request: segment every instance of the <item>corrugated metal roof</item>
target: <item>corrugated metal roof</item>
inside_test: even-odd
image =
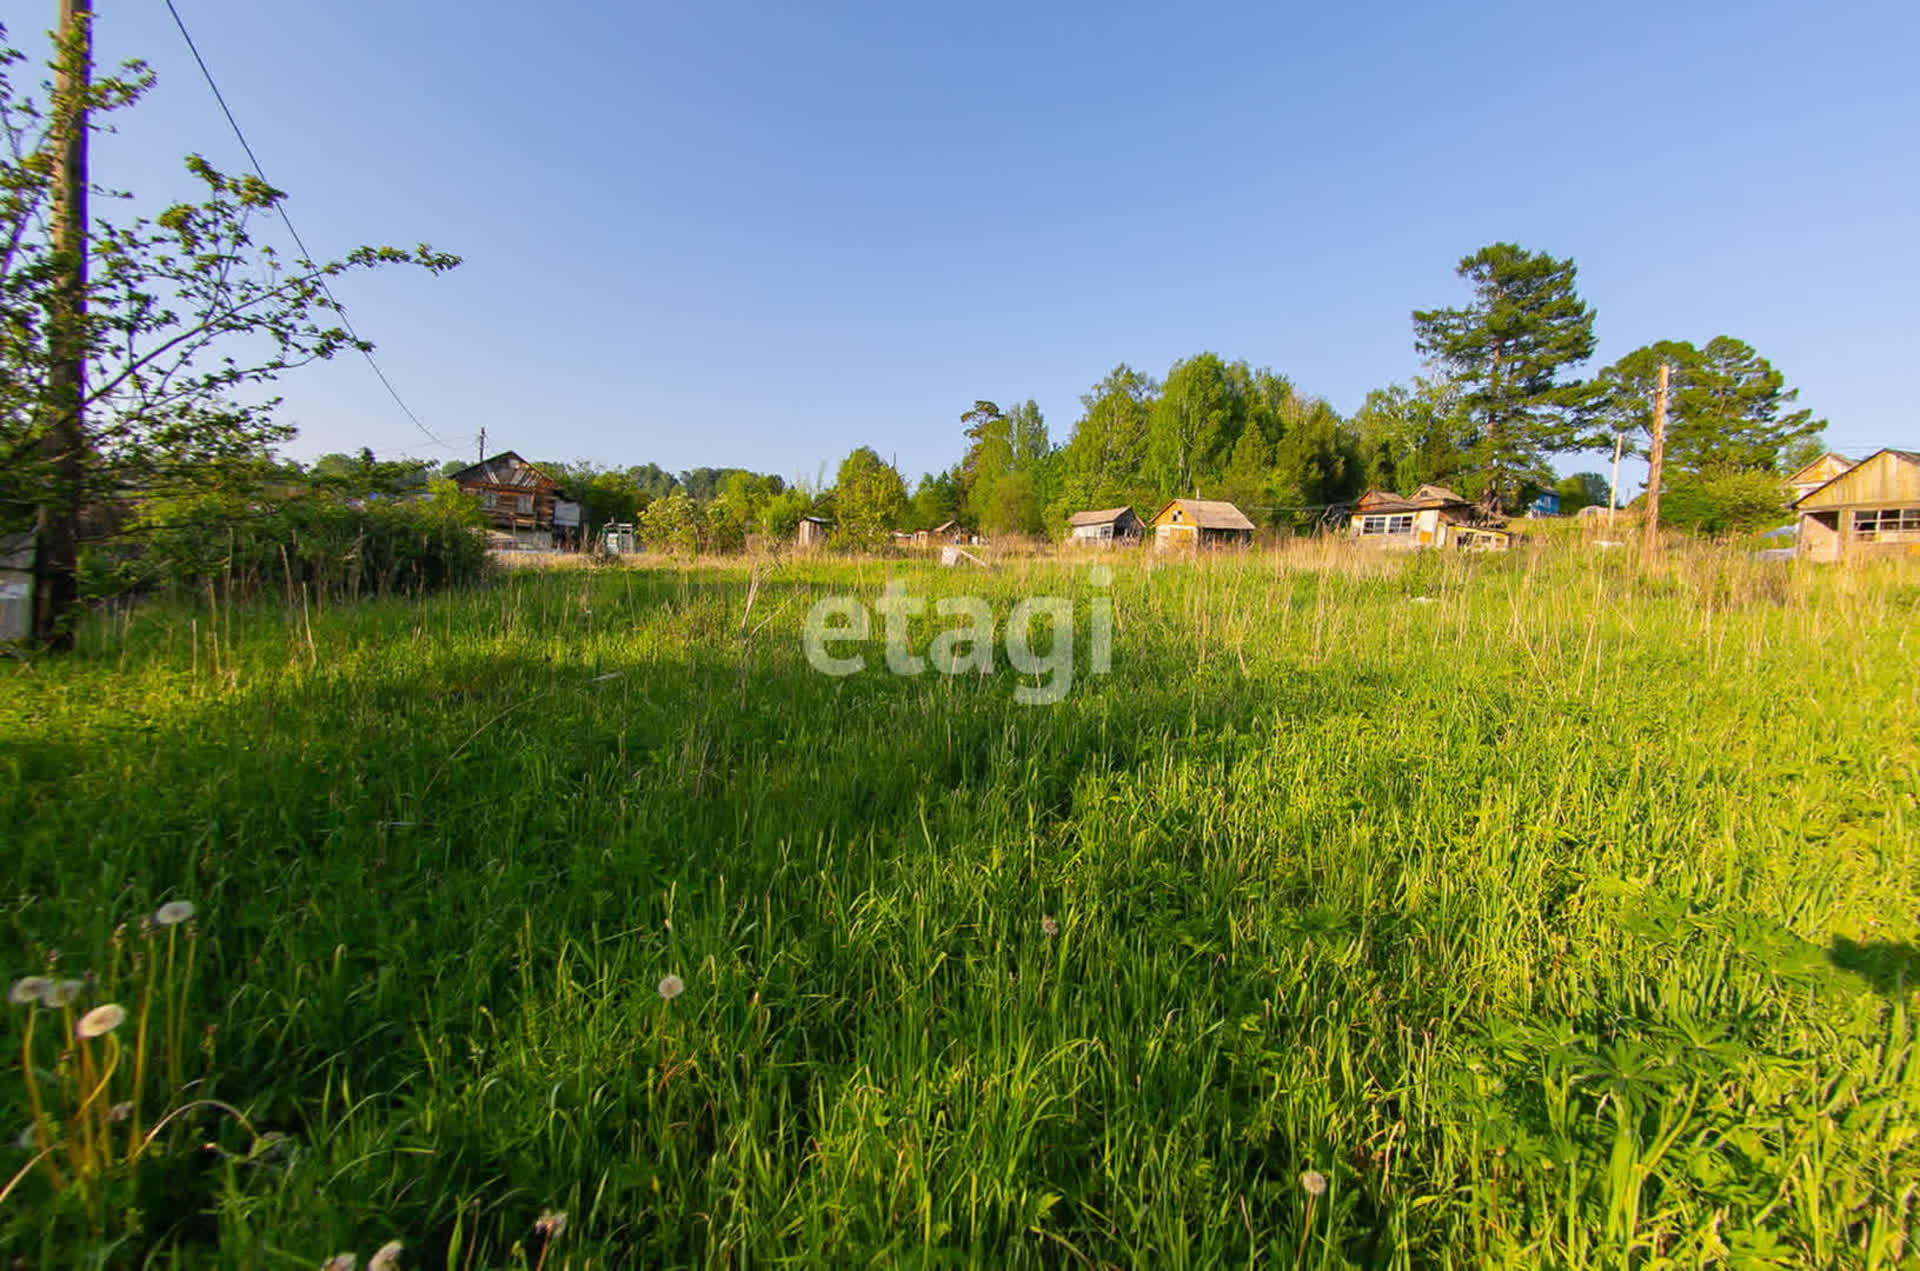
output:
[[[1204,529],[1242,530],[1251,531],[1257,527],[1234,505],[1224,501],[1189,499],[1173,499],[1152,518],[1157,523],[1168,510],[1178,505],[1189,523]]]
[[[1069,517],[1069,526],[1080,526],[1106,524],[1117,520],[1122,516],[1132,511],[1131,507],[1117,507],[1108,509],[1086,511],[1074,513]]]

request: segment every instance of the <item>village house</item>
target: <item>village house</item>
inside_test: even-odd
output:
[[[1878,555],[1920,555],[1920,453],[1884,449],[1845,469],[1795,500],[1800,551],[1814,561],[1832,561]]]
[[[1382,491],[1368,491],[1357,503],[1351,517],[1351,536],[1363,545],[1395,549],[1454,547],[1477,550],[1506,550],[1511,537],[1502,527],[1489,523],[1478,507],[1449,489],[1435,485],[1421,485],[1410,497]]]
[[[1790,501],[1795,501],[1812,492],[1854,466],[1852,461],[1836,453],[1828,452],[1787,477],[1786,483],[1791,491]]]
[[[489,528],[512,542],[513,547],[525,550],[551,550],[559,539],[561,545],[574,545],[581,528],[581,505],[557,495],[557,482],[510,449],[453,474],[451,480],[464,492],[476,497]]]
[[[1138,545],[1143,535],[1143,523],[1130,506],[1079,512],[1069,516],[1069,537],[1071,542],[1083,545],[1108,546],[1116,542],[1127,545]]]
[[[954,545],[971,545],[980,542],[979,536],[963,527],[955,520],[949,520],[928,530],[915,531],[911,536],[913,545],[919,547]]]
[[[1255,526],[1237,507],[1228,502],[1194,499],[1173,499],[1152,518],[1156,549],[1162,550],[1173,547],[1206,549],[1249,546]]]

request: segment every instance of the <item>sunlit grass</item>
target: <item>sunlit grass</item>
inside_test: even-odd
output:
[[[151,607],[86,630],[82,656],[0,669],[0,812],[15,862],[6,938],[14,975],[108,967],[117,915],[192,895],[201,946],[178,1017],[218,1025],[217,1088],[257,1134],[171,1144],[102,1216],[111,1262],[170,1248],[186,1263],[306,1265],[401,1238],[405,1267],[927,1262],[1004,1265],[1901,1265],[1920,1190],[1913,1013],[1920,914],[1915,626],[1920,580],[1909,565],[1825,571],[1700,550],[1651,567],[1566,546],[1490,558],[1370,556],[1319,543],[1202,563],[1116,557],[1113,674],[1080,674],[1059,706],[1018,707],[1004,657],[991,675],[890,677],[874,644],[867,671],[838,681],[807,669],[798,633],[812,601],[850,588],[871,602],[891,577],[932,598],[977,591],[997,615],[1036,592],[1089,601],[1088,558],[1008,558],[986,573],[913,562],[804,560],[762,570],[751,607],[747,564],[513,572],[476,592],[337,607]],[[35,1265],[83,1260],[94,1235],[32,1174],[0,1208],[0,1240]],[[152,1080],[192,1084],[187,1041],[155,1028]]]

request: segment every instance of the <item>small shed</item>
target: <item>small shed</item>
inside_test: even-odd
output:
[[[1477,506],[1446,487],[1422,484],[1410,497],[1384,491],[1369,491],[1356,504],[1350,520],[1352,537],[1362,545],[1391,549],[1439,548],[1447,546],[1476,550],[1505,550],[1510,544],[1510,535],[1502,526],[1487,519]]]
[[[1797,500],[1819,488],[1854,466],[1853,461],[1836,453],[1829,452],[1786,477],[1786,483],[1791,491],[1791,500]]]
[[[0,535],[0,641],[26,640],[32,634],[35,554],[35,535],[31,532]]]
[[[1077,512],[1069,515],[1069,540],[1077,544],[1099,546],[1109,546],[1115,543],[1137,545],[1143,536],[1143,522],[1129,505],[1115,508]]]
[[[1236,506],[1228,502],[1194,499],[1173,499],[1152,518],[1156,549],[1163,550],[1172,547],[1211,549],[1223,547],[1244,547],[1251,544],[1255,526]]]
[[[833,524],[829,519],[817,516],[809,515],[801,517],[796,526],[794,542],[797,547],[807,548],[823,545]]]
[[[1801,553],[1814,561],[1835,561],[1863,556],[1920,555],[1920,453],[1885,448],[1845,470],[1795,501]]]

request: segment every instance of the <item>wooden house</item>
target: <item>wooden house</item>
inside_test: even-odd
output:
[[[1238,508],[1229,502],[1194,499],[1174,499],[1165,505],[1151,520],[1156,548],[1162,550],[1172,547],[1211,549],[1223,547],[1244,547],[1251,544],[1255,526]]]
[[[1829,452],[1787,477],[1786,482],[1791,491],[1791,499],[1796,501],[1853,467],[1853,461],[1835,453]]]
[[[505,451],[452,475],[451,480],[463,491],[477,497],[489,528],[509,537],[520,548],[547,549],[553,547],[557,483],[553,479],[513,451]],[[577,504],[572,520],[578,527]]]
[[[1352,537],[1362,545],[1392,549],[1455,547],[1476,550],[1505,550],[1510,544],[1510,536],[1504,528],[1489,521],[1477,506],[1449,489],[1435,485],[1421,485],[1410,497],[1382,491],[1368,491],[1356,504],[1350,520]]]
[[[1107,546],[1114,544],[1137,545],[1143,536],[1143,523],[1131,507],[1122,507],[1073,513],[1069,518],[1069,541],[1080,545]]]
[[[1800,552],[1812,560],[1831,561],[1874,555],[1920,555],[1920,453],[1884,449],[1843,470],[1813,490],[1797,498],[1793,506],[1798,516],[1798,537]]]

